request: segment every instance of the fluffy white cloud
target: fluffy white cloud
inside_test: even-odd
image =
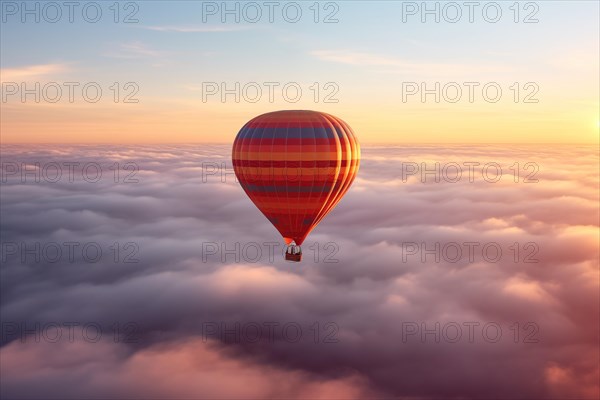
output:
[[[229,160],[230,146],[82,146],[43,148],[3,146],[2,216],[2,395],[8,397],[120,397],[127,396],[264,398],[268,397],[361,398],[370,396],[512,398],[597,397],[598,253],[598,158],[593,147],[445,147],[365,148],[358,178],[344,200],[306,240],[302,264],[284,263],[279,244],[272,259],[268,243],[282,243],[275,230],[236,185]],[[92,324],[104,332],[98,343],[65,341],[66,323]],[[21,163],[40,164],[40,183],[31,172],[22,180]],[[100,165],[103,175],[96,183],[82,179],[82,168],[88,167],[88,180],[94,177],[92,162]],[[439,182],[413,168],[434,170],[439,162]],[[60,324],[63,337],[56,344],[51,341],[53,327]],[[54,183],[52,161],[62,166],[63,176]],[[69,182],[67,163],[76,163],[73,182]],[[76,242],[71,261],[65,243]],[[140,169],[126,180],[131,162]],[[102,249],[102,257],[93,263],[94,248]],[[462,167],[462,177],[456,181],[455,165]],[[54,243],[64,252],[56,260]],[[539,182],[523,182],[534,173]],[[496,181],[495,165],[503,172]],[[474,166],[470,183],[468,165]],[[86,243],[90,254],[81,252]]]

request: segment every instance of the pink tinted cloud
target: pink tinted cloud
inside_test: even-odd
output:
[[[16,341],[2,348],[3,393],[16,394],[21,398],[47,396],[47,389],[51,389],[51,398],[83,398],[94,392],[94,397],[122,397],[187,398],[270,398],[274,397],[328,399],[336,397],[349,398],[362,398],[372,394],[363,378],[355,374],[351,376],[336,378],[321,377],[302,370],[289,370],[277,368],[248,357],[242,358],[230,353],[222,346],[196,338],[186,339],[152,346],[133,353],[122,344],[113,342],[110,337],[94,343],[81,339],[81,331],[77,329],[74,333],[75,340],[70,341],[65,338],[55,343],[42,342],[36,344],[34,337],[25,338],[25,343]],[[45,391],[37,387],[34,383],[48,385]]]
[[[68,321],[96,321],[108,329],[117,321],[136,321],[146,341],[136,345],[106,343],[77,347],[2,339],[2,392],[11,398],[35,389],[61,397],[69,387],[81,398],[92,396],[103,381],[115,389],[106,396],[123,397],[122,393],[145,396],[149,387],[165,399],[184,392],[187,397],[209,392],[215,397],[293,397],[299,393],[305,396],[344,397],[598,398],[598,157],[594,147],[560,146],[428,146],[365,148],[359,177],[348,195],[309,237],[305,262],[293,266],[282,261],[279,253],[273,262],[264,254],[256,263],[217,254],[203,260],[202,243],[246,244],[280,240],[275,231],[246,197],[228,170],[203,180],[202,162],[229,163],[230,146],[72,147],[33,149],[10,146],[3,153],[3,162],[29,160],[44,163],[60,160],[111,164],[135,161],[139,166],[138,184],[116,184],[109,179],[92,184],[81,181],[33,184],[12,177],[2,186],[2,241],[95,241],[107,244],[132,241],[139,244],[141,262],[133,265],[70,263],[23,264],[13,257],[2,265],[2,320],[29,324]],[[203,322],[228,323],[298,322],[306,329],[316,322],[335,322],[338,342],[316,345],[309,341],[287,342],[230,343],[212,336],[208,345],[198,340]],[[498,163],[504,172],[498,183],[486,182],[479,174],[473,183],[466,176],[458,182],[423,180],[418,174],[403,179],[402,172],[407,163]],[[504,332],[497,344],[484,340],[479,330],[473,344],[464,338],[456,343],[417,335],[403,342],[403,322],[427,326],[472,323],[498,323]],[[496,262],[487,261],[479,251],[471,262],[465,254],[456,262],[417,254],[402,260],[405,243],[444,244],[472,242],[500,244],[505,254]],[[310,245],[331,242],[337,244],[336,263],[325,263],[322,257],[315,263]],[[160,375],[153,363],[166,365],[198,384],[183,383],[165,371]],[[537,182],[523,183],[526,162],[538,164]],[[525,243],[535,243],[534,263],[524,263]],[[258,389],[246,396],[239,389],[240,382],[255,381]],[[215,360],[214,375],[193,362],[197,359]],[[237,372],[249,368],[277,378],[270,384],[250,372]],[[536,325],[535,342],[524,342],[529,322]],[[517,161],[521,168],[520,180],[516,183],[510,169]],[[510,246],[518,242],[520,253],[516,263]],[[519,341],[514,342],[514,322],[519,322]],[[128,377],[125,383],[115,375]]]

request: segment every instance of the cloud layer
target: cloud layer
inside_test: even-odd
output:
[[[593,147],[519,146],[364,148],[360,174],[347,196],[306,240],[302,264],[284,263],[280,237],[235,183],[228,146],[81,146],[27,147],[3,146],[2,164],[1,395],[10,398],[173,397],[214,398],[441,398],[594,398],[598,396],[598,157]]]

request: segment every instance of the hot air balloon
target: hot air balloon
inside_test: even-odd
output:
[[[327,113],[304,110],[284,110],[259,115],[245,124],[238,133],[233,145],[232,158],[235,173],[243,189],[251,200],[281,234],[287,246],[285,259],[289,261],[300,261],[302,254],[300,246],[307,236],[338,203],[351,186],[359,168],[360,148],[352,129],[344,121]]]

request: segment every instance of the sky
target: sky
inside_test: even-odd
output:
[[[2,1],[0,78],[2,82],[2,143],[231,143],[242,125],[257,114],[282,109],[313,109],[333,114],[349,122],[363,143],[597,143],[599,126],[599,6],[597,1],[558,1],[481,3],[472,10],[461,2],[364,2],[360,1],[279,3],[271,10],[261,2],[254,8],[244,3],[143,1],[118,4],[81,2],[72,10],[58,2],[59,8],[44,2],[28,3]],[[224,6],[235,12],[224,13]]]
[[[364,150],[359,175],[347,195],[306,239],[302,264],[284,262],[281,237],[249,200],[233,177],[229,145],[7,145],[3,163],[40,163],[38,175],[5,170],[2,179],[2,227],[0,393],[3,398],[266,398],[357,399],[410,398],[597,399],[599,394],[598,335],[599,296],[598,261],[598,156],[595,146],[485,145],[426,145],[370,147]],[[460,164],[464,175],[442,174],[437,183],[431,174],[409,173],[407,164]],[[503,173],[483,173],[484,165],[499,165]],[[465,164],[476,165],[470,178]],[[68,163],[80,162],[68,175]],[[105,172],[99,176],[93,166],[95,162]],[[115,176],[115,162],[122,173]]]

